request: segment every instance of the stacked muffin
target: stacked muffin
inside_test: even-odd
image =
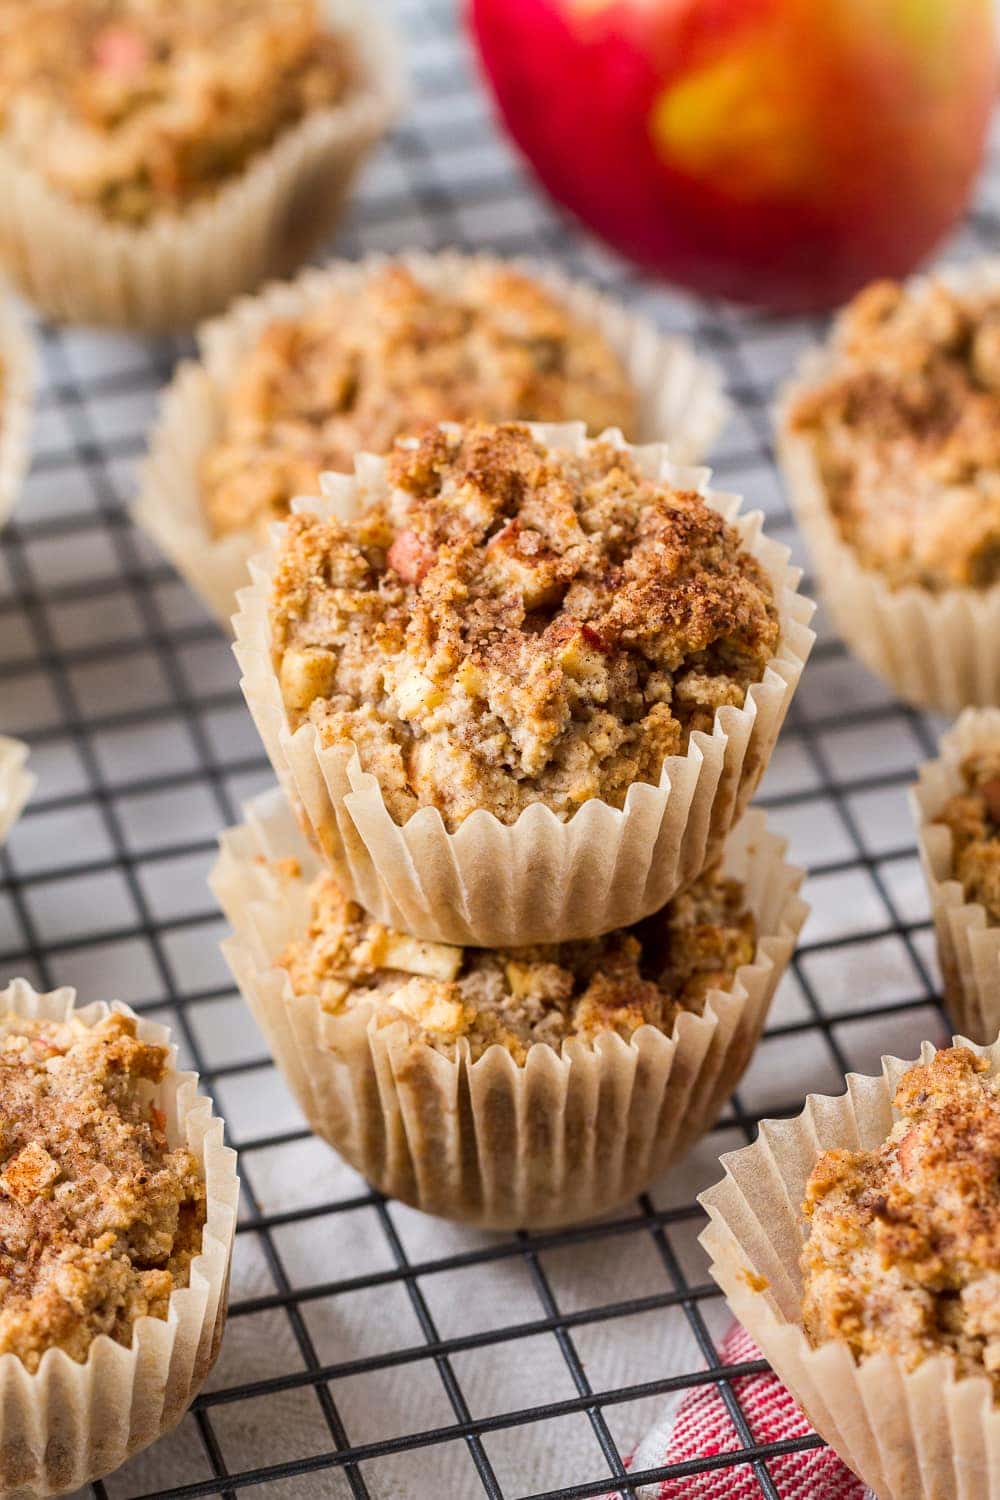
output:
[[[714,1119],[751,1053],[805,912],[780,845],[754,816],[725,843],[762,775],[811,643],[808,603],[796,595],[797,575],[734,499],[708,490],[706,472],[675,467],[663,446],[630,447],[616,430],[588,439],[583,423],[546,426],[492,420],[514,390],[527,410],[583,411],[596,423],[640,405],[623,369],[592,327],[564,321],[537,346],[538,290],[490,269],[496,294],[481,317],[466,309],[452,348],[435,332],[428,357],[474,365],[483,379],[455,397],[459,421],[439,421],[443,387],[390,339],[402,376],[375,454],[354,454],[354,474],[325,473],[320,498],[298,500],[253,565],[234,622],[245,695],[286,795],[260,799],[224,843],[212,884],[237,933],[225,948],[233,970],[312,1126],[380,1187],[429,1210],[492,1225],[552,1224],[596,1213],[639,1191]],[[234,389],[281,406],[305,367],[286,350],[317,344],[309,313],[303,323],[264,334]],[[234,424],[201,457],[202,505],[212,510],[243,443],[259,451],[253,424]],[[349,430],[339,412],[311,427],[310,441],[346,462]],[[426,300],[396,268],[380,278],[370,296]],[[275,454],[266,513],[288,507],[283,454]],[[392,377],[384,349],[362,362],[364,384]],[[328,347],[316,366],[343,373]],[[301,452],[301,417],[286,447]]]

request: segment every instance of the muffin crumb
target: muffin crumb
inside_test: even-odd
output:
[[[530,1046],[538,1041],[557,1048],[569,1038],[589,1043],[610,1032],[628,1040],[640,1026],[651,1025],[669,1034],[683,1009],[701,1014],[709,990],[730,988],[738,968],[753,961],[757,929],[740,884],[710,871],[660,912],[632,928],[587,941],[503,950],[460,947],[421,941],[385,927],[346,897],[328,873],[319,874],[309,886],[310,920],[307,932],[290,944],[276,962],[287,971],[296,996],[316,995],[324,1009],[335,1015],[370,1003],[378,1026],[405,1020],[413,1037],[454,1058],[459,1042],[467,1043],[473,1060],[496,1043],[523,1064]]]
[[[628,452],[598,440],[577,453],[545,447],[523,426],[469,424],[397,443],[387,462],[388,492],[349,523],[303,511],[290,517],[280,549],[271,603],[271,648],[290,725],[312,722],[324,746],[354,744],[363,768],[376,776],[390,815],[401,825],[419,806],[436,806],[451,831],[481,807],[509,825],[530,805],[541,801],[565,822],[591,797],[621,808],[633,782],[657,783],[666,757],[685,752],[692,731],[711,731],[720,706],[743,705],[748,687],[762,678],[781,634],[771,581],[731,527],[698,493],[651,481]]]
[[[932,822],[948,827],[952,837],[953,865],[954,878],[961,883],[967,901],[982,904],[991,923],[1000,924],[1000,744],[974,750],[963,759],[960,768],[964,789],[950,797]]]
[[[833,1339],[845,1342],[857,1360],[880,1352],[899,1358],[909,1371],[934,1354],[950,1355],[958,1375],[988,1375],[1000,1397],[1000,1095],[987,1061],[962,1046],[940,1050],[928,1064],[912,1067],[901,1079],[893,1104],[902,1115],[885,1142],[873,1151],[831,1150],[820,1156],[810,1178],[803,1210],[811,1226],[801,1261],[804,1278],[802,1313],[806,1333],[816,1346]]]
[[[1000,581],[1000,293],[960,295],[938,281],[914,291],[890,281],[869,286],[848,307],[835,329],[831,375],[798,398],[790,413],[791,426],[812,441],[833,522],[864,568],[880,571],[893,589],[913,585],[935,592],[960,587],[985,590]]]
[[[0,1351],[14,1354],[33,1372],[48,1348],[60,1348],[73,1359],[84,1362],[93,1339],[101,1333],[128,1347],[137,1317],[166,1317],[171,1292],[187,1284],[190,1262],[200,1252],[206,1192],[196,1160],[187,1149],[169,1149],[163,1113],[150,1103],[151,1087],[162,1081],[168,1062],[168,1049],[138,1040],[135,1019],[115,1013],[90,1028],[75,1018],[58,1023],[7,1015],[0,1025]]]
[[[339,102],[350,87],[349,61],[342,41],[324,29],[317,0],[32,0],[30,24],[26,23],[24,0],[0,0],[0,129],[11,150],[45,177],[53,189],[115,223],[139,227],[160,214],[176,213],[234,177],[285,130],[313,110]]]

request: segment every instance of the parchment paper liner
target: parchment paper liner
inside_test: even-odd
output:
[[[140,227],[115,224],[56,190],[0,138],[0,261],[19,288],[50,318],[158,331],[189,326],[272,276],[290,273],[336,224],[359,167],[400,109],[403,89],[396,47],[376,8],[360,0],[321,0],[330,29],[346,37],[353,51],[356,84],[343,103],[310,112],[213,196],[178,214],[162,214]]]
[[[731,520],[773,581],[782,624],[780,644],[760,683],[750,686],[744,708],[719,708],[712,734],[692,733],[687,753],[665,760],[660,784],[633,784],[621,810],[593,798],[565,824],[540,802],[526,809],[512,827],[482,809],[473,813],[455,833],[448,833],[437,808],[420,808],[402,828],[391,819],[374,776],[363,772],[354,746],[323,747],[311,723],[289,731],[271,658],[267,611],[279,526],[274,526],[271,550],[251,562],[252,585],[238,593],[240,610],[234,620],[243,691],[279,780],[306,819],[341,885],[384,923],[430,940],[504,947],[590,936],[630,924],[657,909],[701,871],[745,808],[765,768],[814,638],[807,626],[814,606],[795,592],[799,574],[789,566],[787,549],[762,536],[760,513],[738,515],[739,498],[707,489],[707,471],[678,469],[662,444],[630,449],[650,476],[701,490],[710,504]],[[325,498],[294,503],[324,513],[353,514],[385,484],[383,461],[364,454],[357,462],[357,476],[323,475]],[[577,451],[586,443],[581,423],[532,428],[548,444]],[[625,449],[619,433],[605,435]]]
[[[205,522],[198,466],[221,426],[221,398],[239,370],[240,362],[268,324],[280,317],[298,317],[337,290],[359,288],[388,264],[403,264],[425,285],[445,291],[454,288],[470,270],[515,267],[550,288],[572,314],[599,328],[625,365],[640,402],[640,441],[667,441],[678,463],[695,463],[702,458],[722,426],[728,408],[718,368],[696,355],[688,340],[663,334],[651,323],[580,282],[571,281],[552,266],[521,260],[506,262],[487,255],[464,255],[450,251],[437,254],[410,252],[395,256],[373,255],[358,262],[333,262],[321,269],[307,269],[294,282],[271,285],[255,297],[242,299],[225,315],[197,330],[201,361],[182,363],[164,396],[142,477],[134,514],[186,580],[228,629],[238,589],[247,582],[249,560],[261,545],[254,530],[215,538]]]
[[[33,398],[37,372],[37,360],[31,338],[0,290],[0,528],[7,519],[14,505],[29,459]]]
[[[711,1219],[700,1240],[712,1259],[711,1274],[724,1291],[732,1309],[823,1437],[882,1500],[997,1500],[1000,1495],[1000,1415],[993,1407],[987,1378],[955,1379],[946,1357],[931,1358],[909,1375],[895,1358],[881,1354],[856,1365],[845,1345],[834,1342],[812,1349],[799,1324],[801,1285],[798,1258],[805,1237],[800,1208],[808,1177],[820,1153],[830,1148],[871,1149],[882,1143],[895,1121],[890,1102],[900,1077],[913,1063],[886,1057],[881,1078],[849,1074],[845,1096],[810,1095],[801,1114],[792,1120],[763,1122],[757,1143],[721,1158],[726,1177],[699,1198]],[[1000,1044],[973,1049],[989,1057],[994,1075],[1000,1068]],[[925,1042],[920,1059],[926,1062],[936,1050]],[[755,1277],[767,1278],[767,1288],[755,1290]]]
[[[72,1360],[60,1350],[48,1349],[33,1375],[14,1354],[0,1355],[0,1487],[9,1500],[27,1500],[71,1490],[105,1475],[174,1426],[187,1409],[215,1361],[225,1322],[230,1258],[239,1189],[234,1152],[223,1145],[223,1122],[213,1116],[211,1100],[197,1092],[197,1075],[173,1071],[156,1090],[157,1103],[165,1112],[169,1145],[186,1144],[203,1167],[207,1190],[207,1214],[201,1253],[191,1263],[189,1286],[172,1292],[166,1320],[143,1316],[135,1322],[132,1346],[126,1349],[103,1334],[94,1339],[85,1365]],[[75,1011],[75,993],[70,987],[39,995],[20,978],[0,993],[0,1011],[60,1021]],[[94,1025],[111,1011],[135,1015],[126,1005],[97,1002],[74,1013],[85,1025]],[[137,1016],[139,1037],[158,1044],[169,1044],[169,1029]]]
[[[803,361],[796,379],[780,394],[777,415],[777,448],[789,498],[808,544],[826,606],[840,635],[863,663],[906,701],[953,715],[969,704],[1000,704],[1000,584],[985,590],[958,587],[938,594],[913,586],[892,590],[879,571],[861,566],[853,549],[843,541],[832,518],[810,438],[791,429],[788,415],[795,400],[834,371],[835,361],[828,347],[811,351]],[[1000,288],[1000,256],[967,266],[942,268],[934,276],[959,292],[973,294]],[[930,278],[920,276],[906,285],[917,292]]]
[[[916,823],[921,861],[926,876],[944,986],[944,997],[951,1021],[962,1033],[983,1044],[996,1037],[1000,1027],[1000,925],[991,922],[983,905],[967,901],[961,884],[954,876],[953,839],[947,827],[931,823],[954,793],[965,790],[959,767],[965,756],[982,745],[1000,747],[1000,709],[967,709],[941,741],[939,758],[921,766],[919,783],[911,789],[911,805]]]
[[[730,837],[725,856],[726,871],[745,881],[760,933],[753,963],[739,968],[731,992],[711,991],[703,1016],[684,1013],[670,1037],[647,1025],[629,1043],[609,1034],[592,1046],[569,1040],[561,1051],[536,1043],[521,1067],[498,1045],[472,1063],[466,1042],[455,1062],[415,1039],[402,1019],[379,1026],[369,1004],[337,1017],[324,1012],[317,997],[296,997],[276,959],[307,922],[306,885],[320,867],[280,790],[249,803],[246,824],[225,832],[210,884],[235,931],[222,950],[280,1068],[313,1129],[382,1190],[429,1212],[492,1227],[553,1225],[594,1216],[640,1192],[713,1123],[753,1053],[776,987],[808,910],[797,893],[803,874],[783,862],[784,841],[766,831],[764,815],[753,811]],[[266,861],[292,856],[302,862],[302,880],[274,876]]]
[[[3,843],[36,785],[36,777],[26,769],[28,747],[17,740],[0,736],[0,846]]]

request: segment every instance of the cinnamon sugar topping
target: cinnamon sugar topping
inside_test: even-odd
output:
[[[353,742],[365,769],[376,775],[391,815],[401,824],[421,805],[437,806],[452,830],[479,806],[511,824],[525,807],[541,800],[564,820],[593,796],[620,807],[634,781],[658,782],[665,757],[683,751],[693,730],[711,730],[718,707],[743,704],[748,685],[761,679],[781,633],[771,583],[735,531],[700,495],[646,479],[632,456],[602,441],[575,454],[546,447],[521,426],[468,425],[397,445],[388,462],[390,493],[349,524],[303,512],[290,517],[277,566],[271,609],[272,646],[291,726],[311,720],[325,745]]]

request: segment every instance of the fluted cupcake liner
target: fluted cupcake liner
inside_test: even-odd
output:
[[[722,426],[728,408],[717,367],[700,357],[685,338],[663,334],[655,325],[548,265],[447,251],[437,254],[410,252],[395,256],[373,255],[358,262],[333,262],[322,269],[309,269],[292,282],[271,285],[256,296],[242,299],[225,315],[198,330],[201,360],[183,363],[165,394],[143,472],[135,515],[185,579],[228,629],[238,589],[247,583],[249,561],[261,544],[253,530],[216,537],[209,530],[203,505],[200,466],[206,450],[219,433],[224,393],[268,324],[277,319],[300,317],[338,292],[356,290],[393,263],[408,269],[421,284],[443,293],[458,286],[470,271],[514,268],[533,278],[557,297],[571,315],[599,329],[620,358],[639,399],[639,440],[667,442],[678,463],[695,463],[703,457]]]
[[[940,757],[922,766],[918,784],[911,790],[911,804],[915,819],[921,860],[927,883],[948,1012],[955,1027],[980,1044],[995,1038],[1000,1028],[1000,924],[991,921],[981,903],[969,901],[955,875],[953,841],[949,828],[933,822],[951,796],[965,790],[959,766],[966,756],[980,747],[1000,748],[1000,709],[967,709],[940,742]]]
[[[840,635],[860,660],[907,702],[946,713],[958,713],[964,706],[1000,704],[1000,584],[984,590],[958,587],[936,593],[914,586],[892,589],[880,571],[863,567],[853,548],[842,539],[831,513],[810,437],[791,428],[790,415],[794,402],[835,370],[834,354],[825,348],[808,353],[795,379],[782,391],[777,414],[778,453],[792,507],[808,544],[825,603]],[[1000,288],[1000,257],[992,257],[967,266],[943,268],[934,275],[956,291],[968,295]],[[926,277],[908,282],[908,289],[919,290]]]
[[[0,290],[0,528],[7,519],[15,503],[29,460],[31,425],[37,360],[31,339],[4,294]]]
[[[881,1078],[849,1074],[845,1096],[809,1096],[801,1114],[793,1120],[763,1122],[756,1144],[722,1157],[726,1178],[699,1198],[711,1220],[700,1239],[712,1259],[711,1272],[733,1310],[819,1432],[881,1500],[1000,1500],[1000,1419],[987,1377],[956,1378],[950,1359],[937,1355],[908,1373],[900,1360],[883,1353],[855,1363],[846,1345],[836,1341],[812,1348],[799,1322],[802,1288],[799,1258],[806,1235],[800,1208],[812,1168],[821,1153],[834,1148],[873,1150],[883,1142],[895,1122],[891,1101],[901,1076],[914,1063],[886,1057]],[[989,1058],[992,1076],[1000,1070],[1000,1043],[972,1049]],[[928,1062],[935,1049],[925,1042],[919,1061]]]
[[[730,990],[711,990],[702,1014],[682,1013],[670,1035],[643,1025],[628,1043],[611,1032],[593,1043],[533,1044],[523,1065],[497,1044],[472,1061],[467,1040],[459,1041],[454,1061],[414,1035],[402,1019],[387,1021],[370,1002],[335,1016],[324,1010],[317,995],[297,996],[278,960],[289,942],[304,935],[308,921],[307,886],[321,866],[279,790],[256,799],[246,810],[247,823],[225,833],[210,884],[235,932],[222,948],[239,985],[311,1127],[381,1190],[431,1213],[490,1227],[538,1227],[580,1220],[613,1208],[645,1188],[714,1122],[751,1056],[807,910],[798,893],[803,873],[784,863],[784,842],[766,830],[763,815],[752,812],[726,845],[725,872],[742,881],[759,930],[754,960],[738,969]],[[296,859],[301,874],[274,873],[270,861]]]
[[[799,573],[788,565],[788,550],[762,535],[760,513],[739,514],[739,498],[709,490],[706,471],[675,467],[662,444],[631,448],[614,431],[604,436],[631,454],[653,480],[694,488],[739,531],[743,544],[770,576],[780,617],[782,637],[760,681],[748,689],[744,706],[717,709],[712,733],[694,732],[686,753],[666,758],[658,785],[633,783],[621,809],[592,798],[565,823],[540,802],[527,808],[513,825],[504,825],[490,812],[478,809],[450,834],[437,808],[421,807],[402,827],[391,818],[375,777],[363,771],[354,745],[325,747],[311,722],[292,732],[287,721],[270,649],[268,609],[276,547],[252,561],[252,585],[241,591],[234,625],[244,693],[276,773],[345,890],[386,924],[434,941],[485,946],[509,946],[592,936],[633,923],[661,906],[703,869],[749,801],[765,769],[814,638],[807,626],[814,606],[796,593]],[[351,517],[386,484],[384,460],[361,456],[357,476],[324,475],[324,498],[301,502],[318,513]],[[544,444],[579,452],[587,443],[581,423],[531,428]]]
[[[37,779],[26,768],[27,746],[16,740],[0,735],[0,844],[2,844],[31,794]]]
[[[140,227],[115,224],[56,190],[0,138],[0,260],[13,281],[49,318],[157,331],[188,327],[272,276],[290,273],[336,224],[359,167],[399,111],[403,90],[395,41],[374,10],[362,0],[321,0],[328,29],[345,39],[352,57],[353,88],[342,102],[310,111],[211,197],[177,214],[162,214]]]
[[[73,1360],[60,1349],[48,1349],[33,1374],[14,1353],[0,1356],[0,1490],[12,1500],[33,1500],[71,1490],[106,1475],[179,1422],[214,1364],[224,1327],[231,1253],[239,1189],[234,1152],[223,1145],[223,1122],[213,1116],[211,1100],[197,1092],[197,1075],[170,1070],[155,1093],[171,1148],[186,1145],[201,1166],[206,1186],[206,1217],[200,1254],[191,1261],[188,1286],[171,1293],[166,1320],[147,1316],[136,1319],[131,1345],[124,1347],[103,1334],[94,1339],[84,1364]],[[53,1021],[75,1018],[90,1027],[113,1011],[134,1017],[128,1006],[99,1002],[77,1011],[71,988],[38,995],[25,980],[16,980],[0,994],[0,1012]],[[168,1046],[168,1029],[136,1016],[140,1040]]]

